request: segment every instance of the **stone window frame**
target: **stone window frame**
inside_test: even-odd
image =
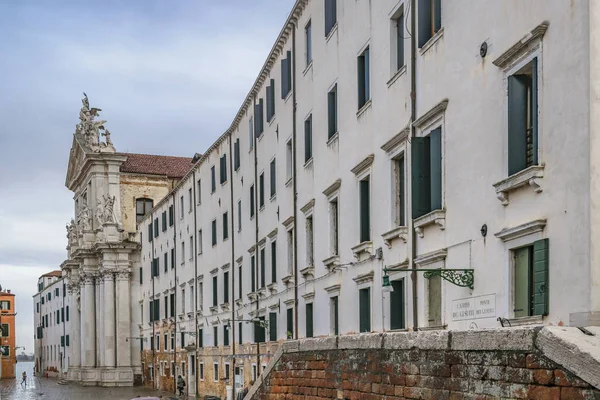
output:
[[[444,299],[447,297],[447,288],[444,281],[440,276],[441,284],[440,292],[441,316],[441,325],[435,325],[429,326],[429,279],[421,279],[421,291],[423,294],[423,311],[424,316],[423,320],[427,321],[427,325],[420,324],[419,330],[433,330],[446,329],[448,316],[446,316]],[[445,269],[447,253],[447,248],[440,249],[419,255],[415,258],[415,268],[440,269]]]
[[[408,321],[410,321],[410,317],[409,312],[413,312],[409,306],[409,301],[411,298],[412,293],[408,293],[412,290],[412,285],[406,282],[410,282],[411,276],[409,272],[398,268],[409,268],[409,261],[408,258],[404,261],[396,264],[388,265],[388,268],[394,268],[388,272],[390,282],[405,279],[404,290],[404,299],[406,327],[405,329],[391,329],[391,315],[385,315],[390,313],[391,306],[390,302],[391,302],[390,296],[383,295],[384,317],[386,321],[386,330],[394,332],[401,332],[408,331]]]
[[[213,362],[213,382],[219,382],[219,362]],[[216,371],[216,375],[215,373]]]

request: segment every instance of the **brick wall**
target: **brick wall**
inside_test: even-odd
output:
[[[329,399],[387,399],[490,399],[494,398],[543,399],[600,399],[600,392],[581,379],[546,357],[533,345],[536,332],[532,331],[531,345],[521,342],[515,346],[509,342],[473,343],[473,349],[467,349],[468,342],[453,346],[452,334],[448,332],[429,340],[426,334],[393,334],[408,336],[370,335],[358,335],[352,338],[331,338],[286,345],[277,359],[250,393],[251,399],[301,399],[306,400]],[[480,338],[486,340],[489,336]]]

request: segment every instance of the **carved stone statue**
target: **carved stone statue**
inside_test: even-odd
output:
[[[78,217],[78,222],[79,228],[85,231],[87,230],[91,230],[91,220],[90,211],[87,205],[88,204],[83,204],[80,209]]]
[[[115,196],[109,197],[111,196],[105,197],[103,196],[105,202],[104,207],[104,215],[103,219],[104,223],[115,223],[116,221],[114,211]]]
[[[67,230],[67,234],[68,242],[69,244],[76,243],[77,241],[77,228],[74,219],[71,219],[70,223],[66,226]]]
[[[76,128],[76,134],[82,136],[88,148],[93,151],[100,151],[100,148],[107,148],[114,151],[114,147],[110,139],[110,133],[105,129],[104,125],[107,121],[94,119],[99,116],[100,108],[90,108],[87,95],[83,92],[82,107],[79,116],[80,121]],[[100,140],[100,136],[106,136],[106,142],[101,144]],[[106,131],[103,134],[102,131]]]
[[[95,212],[95,217],[97,224],[97,228],[101,228],[104,222],[104,208],[100,199],[97,199],[96,211]]]

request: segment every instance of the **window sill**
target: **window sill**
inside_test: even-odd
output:
[[[405,74],[407,69],[406,64],[394,73],[387,83],[388,88],[392,86],[399,78],[401,76]]]
[[[259,212],[263,212],[265,208],[265,207],[264,203],[259,209]]]
[[[305,76],[309,70],[311,70],[313,65],[313,61],[311,60],[310,62],[305,68],[302,73],[303,76]]]
[[[514,327],[532,325],[542,325],[543,323],[543,316],[539,315],[535,316],[532,316],[522,317],[507,319],[509,323],[509,327]]]
[[[275,201],[277,196],[275,195],[277,194],[273,194],[270,198],[269,201],[270,199],[270,203],[271,202]]]
[[[230,305],[228,301],[227,303],[225,303],[221,304],[221,307],[222,311],[229,311],[230,309]]]
[[[416,232],[420,238],[424,238],[424,233],[423,228],[427,226],[435,224],[439,226],[441,230],[445,229],[445,209],[439,209],[433,211],[418,218],[414,220],[414,227]]]
[[[273,115],[270,120],[267,121],[269,126],[270,126],[275,122],[276,118],[276,117],[277,116]]]
[[[331,28],[329,32],[326,36],[325,40],[327,43],[330,39],[338,29],[338,23],[336,22],[332,28]]]
[[[536,193],[542,192],[542,188],[539,180],[543,178],[544,174],[544,165],[532,166],[518,172],[503,180],[498,182],[493,185],[496,191],[497,198],[500,200],[503,206],[507,206],[509,203],[509,192],[516,190],[516,189],[527,185],[531,186]]]
[[[331,271],[331,270],[335,269],[336,266],[339,265],[339,261],[340,259],[339,255],[333,255],[327,258],[322,261],[326,268]]]
[[[235,301],[236,306],[241,307],[243,304],[243,298],[239,298],[236,300]]]
[[[267,285],[267,289],[271,292],[271,294],[277,293],[277,282],[273,282]]]
[[[330,147],[338,141],[339,136],[339,132],[337,130],[327,141],[327,146]]]
[[[286,181],[285,185],[286,187],[290,186],[293,180],[293,177],[291,177]]]
[[[356,112],[357,118],[359,118],[364,114],[366,110],[370,108],[372,104],[372,100],[370,99]]]
[[[226,185],[227,183],[227,181],[222,182],[220,183],[222,187]]]
[[[251,303],[257,301],[258,297],[258,293],[256,292],[249,292],[247,295],[247,296]]]
[[[356,259],[359,259],[361,254],[364,253],[371,255],[373,254],[373,246],[371,241],[365,241],[351,248]]]
[[[315,269],[314,265],[310,265],[306,267],[299,271],[301,275],[302,275],[304,279],[307,279],[308,276],[310,276],[314,278]]]
[[[430,331],[439,330],[443,330],[447,329],[447,325],[436,325],[432,326],[424,327],[420,327],[419,326],[418,331]]]
[[[210,312],[213,313],[213,314],[218,312],[218,306],[211,306],[209,309]]]
[[[407,242],[408,234],[408,226],[400,226],[382,234],[382,236],[387,247],[390,248],[392,247],[392,242],[397,239],[401,239],[405,243]]]
[[[434,34],[420,49],[419,52],[422,56],[423,55],[442,37],[443,37],[444,31],[444,27],[441,27],[439,31]]]
[[[287,92],[285,99],[284,98],[284,103],[288,103],[287,102],[292,96],[292,94],[293,90],[290,90],[288,94]]]
[[[310,159],[305,162],[304,167],[305,169],[312,165],[313,163],[313,158],[311,157]]]
[[[282,278],[282,282],[288,287],[294,284],[294,279],[293,275],[289,275],[287,276]]]

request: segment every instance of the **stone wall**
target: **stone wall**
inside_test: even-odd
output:
[[[600,391],[558,363],[546,356],[538,338],[541,329],[517,329],[512,330],[453,332],[427,332],[345,336],[285,343],[263,375],[249,393],[248,399],[302,399],[306,400],[329,399],[460,399],[524,398],[531,399],[600,399]],[[597,369],[598,364],[590,363],[587,368]]]

